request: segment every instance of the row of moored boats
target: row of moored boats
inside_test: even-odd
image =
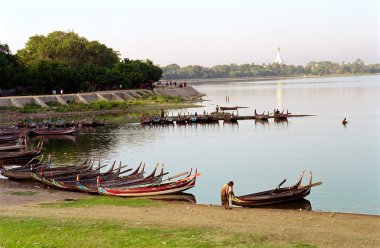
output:
[[[191,171],[184,172],[174,176],[169,176],[164,170],[163,166],[159,169],[157,164],[151,173],[145,176],[145,164],[141,164],[135,169],[130,168],[126,165],[120,165],[116,166],[116,161],[111,165],[99,165],[95,166],[93,160],[87,160],[81,164],[65,166],[53,166],[49,157],[48,161],[43,164],[42,160],[33,159],[24,165],[6,169],[3,165],[0,170],[1,175],[13,180],[36,180],[52,188],[74,191],[79,191],[94,194],[121,196],[127,197],[130,196],[148,196],[177,193],[185,191],[195,186],[196,180],[200,173]],[[164,175],[169,177],[164,180]]]

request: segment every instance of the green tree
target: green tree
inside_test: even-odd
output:
[[[97,41],[89,41],[85,38],[71,31],[69,32],[56,31],[47,35],[46,37],[42,35],[36,35],[29,38],[24,49],[19,50],[17,54],[22,62],[27,65],[31,66],[41,60],[51,60],[66,64],[75,68],[81,68],[86,64],[90,64],[102,67],[112,67],[115,63],[119,61],[119,53]]]

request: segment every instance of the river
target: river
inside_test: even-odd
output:
[[[118,160],[135,168],[142,160],[147,166],[147,171],[152,170],[157,162],[164,164],[166,169],[173,175],[191,168],[197,168],[202,174],[195,187],[188,192],[195,195],[198,203],[207,204],[220,204],[219,188],[226,182],[231,180],[235,182],[235,195],[241,195],[274,188],[286,177],[286,186],[295,183],[301,171],[305,170],[304,184],[307,183],[309,170],[313,172],[313,181],[323,181],[322,185],[312,189],[308,198],[313,210],[374,214],[380,215],[380,75],[369,76],[336,77],[326,78],[306,78],[266,81],[242,82],[225,82],[195,83],[191,84],[199,91],[206,94],[201,108],[181,110],[184,112],[213,112],[216,106],[245,106],[250,108],[239,109],[239,115],[252,115],[255,108],[260,112],[287,109],[294,114],[311,114],[316,116],[293,118],[289,118],[288,122],[276,123],[271,119],[266,123],[257,123],[253,120],[244,120],[235,125],[225,124],[221,121],[216,125],[203,125],[144,127],[139,124],[119,124],[96,129],[83,129],[75,139],[61,140],[47,140],[46,153],[51,152],[55,163],[77,162],[91,156],[100,157],[103,164]],[[345,127],[341,123],[345,116],[349,122]],[[228,95],[230,102],[225,102]],[[178,113],[174,110],[169,112]]]

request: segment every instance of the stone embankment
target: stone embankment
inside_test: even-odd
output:
[[[193,100],[201,98],[205,94],[202,94],[190,86],[182,87],[166,86],[168,87],[157,87],[153,90],[140,89],[132,90],[103,91],[87,93],[47,95],[21,96],[0,97],[0,106],[9,107],[16,107],[21,108],[27,104],[35,104],[44,107],[48,107],[48,103],[56,103],[66,105],[69,103],[79,103],[86,104],[97,101],[103,100],[107,101],[114,100],[118,100],[123,101],[132,99],[136,99],[153,95],[166,95],[183,97],[188,100]]]

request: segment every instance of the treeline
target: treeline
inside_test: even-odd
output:
[[[163,79],[201,79],[224,78],[249,77],[290,76],[315,75],[323,76],[325,75],[346,74],[375,73],[380,73],[380,64],[370,65],[365,65],[363,61],[358,59],[352,63],[344,63],[339,64],[328,61],[309,62],[306,66],[282,65],[276,63],[259,65],[253,64],[245,64],[239,65],[235,64],[225,65],[217,65],[209,68],[196,65],[192,65],[184,67],[181,67],[176,64],[172,64],[164,67],[161,67],[163,71]]]
[[[138,88],[141,83],[147,83],[156,81],[160,79],[162,75],[162,69],[155,65],[149,60],[144,61],[136,60],[121,59],[118,52],[97,41],[89,41],[85,38],[73,32],[67,32],[55,31],[46,36],[40,35],[31,36],[23,49],[19,50],[16,54],[12,54],[7,44],[0,43],[0,88],[2,91],[7,90],[12,90],[17,94],[25,94],[29,93],[38,94],[50,94],[54,90],[59,93],[61,89],[66,93],[71,93],[102,90],[108,90],[118,88]]]

